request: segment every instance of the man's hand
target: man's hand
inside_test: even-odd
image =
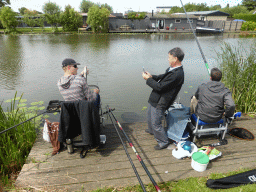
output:
[[[146,81],[148,78],[152,78],[152,75],[151,74],[147,72],[143,72],[142,75],[142,76]]]
[[[100,90],[96,88],[95,90],[94,88],[94,92],[98,94],[99,94]]]

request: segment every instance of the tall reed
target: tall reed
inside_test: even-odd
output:
[[[235,102],[236,106],[236,110],[245,113],[254,113],[255,115],[256,109],[256,54],[255,56],[256,48],[256,43],[253,43],[248,49],[244,49],[246,48],[241,43],[237,46],[232,45],[227,43],[224,43],[221,48],[221,52],[217,52],[219,62],[219,66],[223,73],[222,82],[229,88],[232,93],[232,96]]]
[[[3,181],[5,185],[8,181],[8,177],[12,174],[14,174],[20,171],[35,141],[36,137],[36,126],[40,127],[38,126],[38,120],[42,118],[39,117],[38,118],[27,122],[16,127],[0,135],[0,178],[1,176]],[[29,110],[25,107],[18,107],[27,105],[22,102],[27,101],[16,97],[17,93],[16,92],[14,99],[11,100],[10,108],[7,108],[7,112],[4,112],[3,108],[1,103],[0,108],[0,132],[15,125],[25,121],[30,117],[36,116],[36,112],[33,108]]]

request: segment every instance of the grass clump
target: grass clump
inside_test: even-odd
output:
[[[221,51],[217,53],[218,59],[220,64],[220,68],[223,74],[222,78],[222,82],[229,88],[232,93],[232,96],[235,102],[236,106],[236,110],[241,112],[255,115],[256,109],[256,54],[255,56],[256,48],[256,43],[252,44],[249,49],[245,49],[241,43],[237,47],[227,43],[224,43],[222,47],[221,46]]]
[[[38,117],[34,119],[18,126],[4,133],[0,134],[0,181],[2,181],[3,185],[7,185],[10,180],[14,179],[13,176],[17,174],[21,169],[35,141],[37,133],[37,128],[39,128],[41,117]],[[10,102],[10,108],[7,108],[7,112],[4,111],[1,102],[0,109],[0,132],[5,130],[29,119],[37,114],[37,110],[43,110],[45,107],[38,107],[34,105],[33,108],[27,108],[25,103],[27,100],[20,97],[16,97],[17,93],[16,93],[13,99],[8,100],[5,102]],[[39,105],[43,103],[41,102]]]

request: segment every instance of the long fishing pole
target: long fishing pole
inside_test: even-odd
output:
[[[198,40],[193,28],[187,13],[185,7],[183,5],[182,0],[180,0],[182,6],[186,15],[188,21],[190,25],[190,27],[193,33],[195,38],[201,54],[203,59],[209,75],[210,75],[210,70],[208,64],[204,55],[201,47]]]
[[[108,114],[112,123],[113,124],[118,135],[120,139],[124,149],[129,160],[131,164],[137,178],[144,192],[146,192],[146,190],[142,181],[137,171],[135,166],[134,165],[125,145],[121,137],[117,128],[112,119],[110,113],[109,115],[109,111],[107,107],[106,106],[108,113]]]
[[[147,174],[151,181],[154,186],[158,192],[162,192],[161,191],[157,184],[148,170],[142,159],[139,154],[136,150],[133,144],[123,129],[121,125],[115,117],[111,109],[107,106],[107,110],[111,113],[116,122],[119,126],[119,127],[122,131],[126,138],[129,144],[132,148],[141,164]]]

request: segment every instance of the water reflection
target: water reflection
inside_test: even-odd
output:
[[[23,54],[21,45],[20,38],[19,36],[8,35],[8,36],[4,35],[0,37],[0,76],[1,74],[0,83],[1,89],[14,90],[20,83],[21,75],[22,67],[23,69],[22,62],[22,58]]]

